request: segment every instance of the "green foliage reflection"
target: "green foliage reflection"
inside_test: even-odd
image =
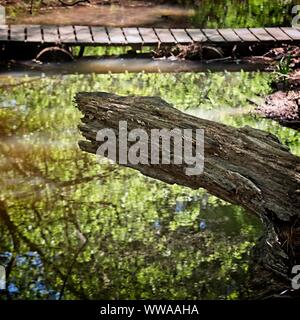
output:
[[[11,294],[13,298],[33,299],[37,298],[142,299],[211,299],[232,299],[246,295],[243,285],[248,269],[249,252],[260,233],[259,222],[238,206],[231,205],[210,195],[204,190],[193,191],[176,185],[172,186],[147,178],[132,170],[109,164],[99,164],[94,156],[80,151],[76,143],[80,138],[77,128],[81,115],[75,108],[72,100],[77,91],[107,91],[121,94],[158,95],[186,111],[235,126],[250,125],[274,132],[299,155],[299,140],[294,131],[283,128],[269,121],[256,119],[248,115],[249,101],[269,91],[270,74],[229,73],[211,74],[197,73],[175,74],[125,74],[56,76],[49,78],[24,79],[24,83],[18,86],[13,85],[21,79],[5,79],[6,87],[1,89],[0,104],[0,177],[1,187],[0,200],[2,204],[0,208],[0,253],[10,252],[12,262],[8,282],[15,285],[19,291]],[[31,256],[41,260],[33,265]]]

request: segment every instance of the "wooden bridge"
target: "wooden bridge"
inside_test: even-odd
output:
[[[0,44],[11,43],[45,44],[59,44],[71,46],[78,46],[82,45],[86,46],[129,45],[141,45],[176,44],[187,44],[195,42],[215,44],[219,46],[228,46],[238,44],[247,44],[261,43],[272,44],[279,43],[296,44],[300,43],[300,30],[290,27],[255,28],[223,29],[171,29],[135,27],[127,28],[116,28],[93,26],[73,26],[7,25],[0,25]]]

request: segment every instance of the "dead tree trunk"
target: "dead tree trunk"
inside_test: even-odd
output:
[[[204,129],[204,172],[200,175],[189,176],[185,174],[185,165],[169,164],[146,165],[141,164],[133,165],[129,163],[128,166],[138,170],[144,174],[171,184],[175,183],[195,189],[201,187],[206,189],[212,194],[229,202],[241,205],[249,211],[259,216],[266,227],[266,232],[259,249],[259,262],[288,282],[290,278],[290,267],[299,261],[300,251],[299,235],[300,231],[300,158],[290,153],[287,147],[283,146],[275,135],[249,127],[235,128],[211,121],[198,118],[184,113],[176,109],[158,97],[124,97],[106,93],[79,93],[76,97],[77,105],[84,115],[82,119],[83,124],[79,127],[86,140],[79,142],[80,149],[94,154],[102,142],[96,141],[96,135],[99,129],[109,128],[113,129],[118,137],[119,121],[127,121],[128,131],[138,128],[144,130],[150,135],[150,129]]]

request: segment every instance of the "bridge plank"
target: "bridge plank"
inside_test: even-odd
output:
[[[260,40],[266,42],[274,41],[277,39],[275,39],[263,28],[249,28],[250,32],[251,32]]]
[[[11,25],[10,28],[10,40],[13,41],[21,41],[21,42],[25,41],[26,27],[25,25]]]
[[[143,41],[141,37],[137,28],[122,28],[126,39],[127,43],[136,44],[141,44]]]
[[[283,32],[280,28],[273,27],[271,28],[265,28],[266,31],[270,34],[278,41],[290,41],[292,40],[287,34]]]
[[[245,42],[291,42],[300,40],[300,29],[289,27],[245,28],[200,29],[182,28],[167,29],[159,28],[126,28],[122,28],[87,26],[51,26],[29,25],[0,25],[0,41],[30,42],[41,43],[63,43],[75,45],[79,43],[90,44],[117,44],[121,45],[132,44],[137,44],[154,45],[160,42],[168,44],[175,43],[208,42],[213,42],[221,44]]]
[[[9,29],[8,25],[0,25],[0,41],[8,41],[9,39]]]
[[[247,28],[236,28],[234,29],[233,29],[238,36],[245,42],[256,42],[261,41],[253,35]]]
[[[114,28],[108,27],[107,30],[110,40],[111,43],[116,44],[126,44],[127,42],[121,28]]]
[[[233,29],[225,28],[227,29],[218,29],[219,32],[223,37],[226,41],[231,42],[241,42],[241,40],[239,36],[235,33]]]
[[[94,43],[105,44],[110,44],[110,40],[109,39],[106,31],[104,27],[96,27],[92,26],[91,29],[94,41]]]
[[[192,41],[191,37],[190,37],[184,29],[171,29],[171,33],[172,33],[175,39],[178,43],[191,43]]]
[[[42,31],[41,26],[39,25],[27,25],[26,28],[27,32],[27,36],[26,41],[29,42],[43,42]]]
[[[87,43],[85,44],[93,43],[92,35],[89,26],[74,26],[77,42],[82,43]]]
[[[226,41],[219,33],[216,29],[202,29],[202,32],[205,34],[209,41],[216,42],[226,42]]]
[[[300,30],[297,29],[292,27],[281,27],[282,32],[283,31],[294,40],[300,40]]]
[[[200,29],[186,29],[187,32],[194,42],[205,42],[207,41],[207,37],[204,34]]]
[[[152,28],[138,28],[139,31],[142,37],[144,45],[145,44],[155,44],[159,42],[159,40],[157,36]]]
[[[48,43],[58,43],[59,41],[58,27],[56,26],[42,26],[43,36],[43,42]]]
[[[59,26],[58,28],[60,36],[60,41],[63,43],[75,43],[77,42],[75,36],[75,34],[73,26]]]
[[[169,29],[154,28],[155,32],[161,43],[176,43],[176,41],[175,39],[171,33]]]

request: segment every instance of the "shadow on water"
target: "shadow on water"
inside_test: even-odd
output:
[[[0,202],[0,263],[7,267],[7,293],[0,297],[15,299],[147,299],[233,299],[247,297],[247,292],[244,283],[248,276],[249,252],[261,233],[260,222],[240,207],[225,202],[208,194],[205,190],[191,190],[176,185],[172,186],[144,177],[135,171],[106,163],[99,164],[95,157],[79,150],[77,142],[80,138],[77,128],[81,115],[73,105],[73,97],[77,91],[106,91],[121,94],[158,95],[183,110],[235,126],[251,125],[277,134],[294,152],[299,153],[299,142],[294,131],[286,129],[266,120],[256,120],[248,115],[249,105],[248,100],[268,93],[270,76],[262,73],[241,73],[153,73],[93,74],[27,78],[1,77],[0,82],[0,181],[1,185]]]

